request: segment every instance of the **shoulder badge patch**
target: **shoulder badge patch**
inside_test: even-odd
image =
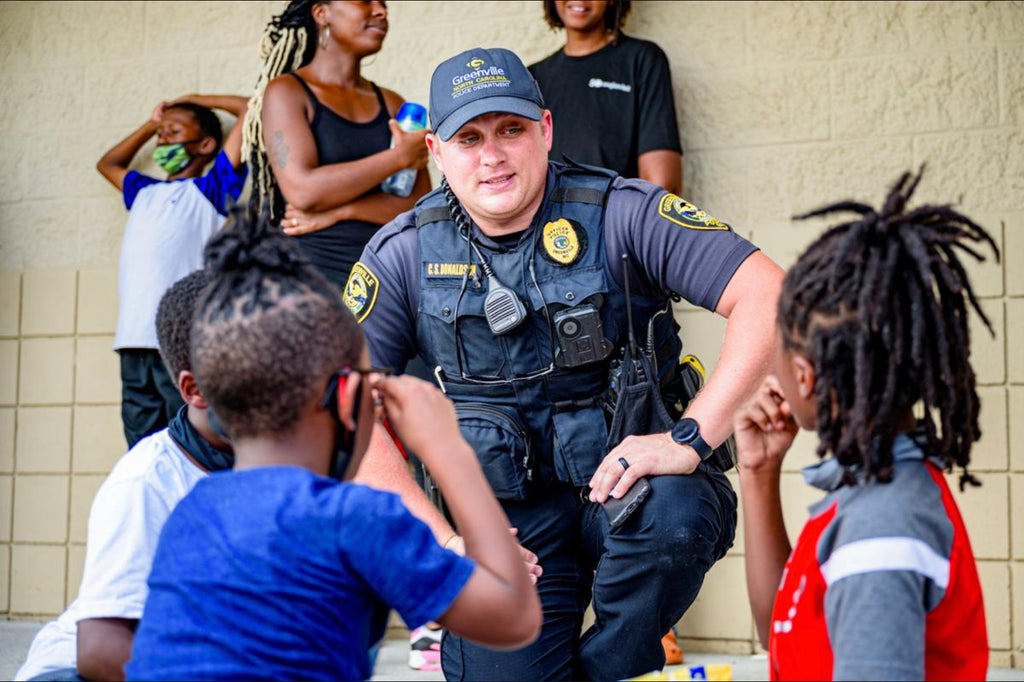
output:
[[[353,267],[346,285],[343,298],[345,304],[356,318],[357,322],[362,323],[370,313],[376,300],[379,288],[379,280],[362,262],[357,262]]]
[[[722,222],[681,198],[671,193],[667,193],[659,200],[658,211],[660,216],[676,224],[689,229],[704,230],[729,230],[730,226]]]
[[[548,260],[558,265],[566,266],[575,263],[586,252],[587,244],[586,231],[577,222],[564,218],[560,218],[544,225],[542,233],[543,253]]]

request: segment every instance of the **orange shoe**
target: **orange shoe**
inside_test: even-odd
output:
[[[683,653],[681,649],[678,645],[676,635],[674,630],[670,630],[660,639],[664,650],[666,660],[665,665],[677,665],[683,663]]]

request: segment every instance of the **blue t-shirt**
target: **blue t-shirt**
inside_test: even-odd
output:
[[[372,673],[369,651],[384,635],[389,607],[395,608],[411,629],[440,616],[448,609],[474,571],[474,562],[439,547],[427,527],[408,512],[397,495],[321,477],[303,468],[283,466],[214,474],[203,480],[180,502],[164,526],[149,580],[150,594],[134,640],[132,657],[125,669],[130,679],[368,679]]]

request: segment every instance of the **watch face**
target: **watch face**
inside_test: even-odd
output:
[[[675,441],[682,443],[688,443],[692,442],[699,432],[699,427],[695,419],[688,418],[683,418],[674,426],[672,434]]]

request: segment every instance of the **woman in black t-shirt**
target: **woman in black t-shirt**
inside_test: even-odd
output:
[[[573,0],[544,0],[545,18],[553,28],[566,28],[566,43],[563,48],[529,68],[538,82],[554,121],[553,159],[560,160],[564,153],[575,161],[609,168],[626,177],[640,177],[679,195],[682,184],[681,151],[668,60],[663,51],[655,43],[628,37],[620,32],[632,4],[627,0],[613,0],[609,2]]]
[[[428,157],[423,132],[403,133],[393,119],[404,100],[397,94],[371,82],[360,75],[361,60],[380,51],[388,29],[386,2],[321,2],[294,0],[268,26],[261,47],[265,63],[247,119],[246,142],[253,169],[254,188],[251,201],[255,210],[264,210],[267,199],[275,222],[279,220],[284,233],[297,238],[303,251],[330,280],[343,289],[351,269],[374,233],[429,190],[429,178],[425,170]],[[404,167],[420,170],[411,196],[401,197],[380,191],[381,182]]]

